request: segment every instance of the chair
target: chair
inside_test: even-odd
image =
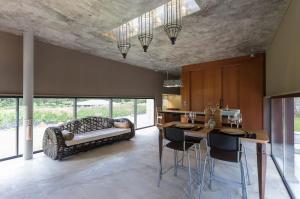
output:
[[[183,158],[182,156],[182,160],[178,160],[178,152],[181,151],[184,155],[184,152],[187,152],[188,164],[188,170],[189,180],[188,184],[189,184],[190,193],[191,193],[192,187],[192,177],[191,170],[190,155],[189,150],[194,144],[195,143],[187,142],[185,138],[185,134],[183,129],[169,127],[164,129],[165,139],[169,141],[169,142],[162,147],[164,148],[166,147],[173,150],[174,152],[174,176],[177,176],[178,163],[181,161],[183,166]],[[160,168],[158,185],[159,187],[160,183],[163,173],[162,164],[161,162]],[[172,166],[171,168],[166,170],[166,172],[173,168]],[[197,153],[197,149],[195,152]]]
[[[235,114],[233,117],[228,116],[228,120],[230,123],[231,128],[233,128],[233,123],[237,129],[238,128],[242,125],[242,114],[240,113]],[[243,148],[245,160],[247,172],[247,176],[248,184],[249,185],[251,184],[250,179],[248,166],[247,157],[247,153],[245,148],[243,144]]]
[[[204,138],[190,136],[186,135],[185,137],[185,141],[189,143],[193,143],[195,147],[195,151],[198,151],[195,153],[196,163],[196,168],[198,168],[197,172],[200,177],[201,169],[201,162],[202,158],[200,157],[202,157],[201,152],[201,142],[203,139]],[[184,158],[184,157],[185,156],[181,157]]]
[[[209,162],[209,186],[211,187],[212,180],[215,180],[227,183],[236,184],[240,185],[242,188],[243,199],[247,199],[247,189],[245,179],[245,172],[243,163],[242,159],[242,155],[244,155],[244,148],[242,145],[238,136],[234,136],[227,134],[219,132],[219,130],[214,130],[208,134],[207,144],[209,149],[207,154],[205,158],[205,163],[202,180],[202,185],[204,178],[204,174],[207,162]],[[228,162],[238,163],[240,167],[241,177],[241,181],[239,182],[231,181],[214,175],[215,160],[219,160],[223,161]]]

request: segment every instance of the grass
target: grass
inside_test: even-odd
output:
[[[294,131],[300,132],[300,116],[296,116],[294,119],[294,123],[295,129]]]
[[[65,104],[64,107],[60,104],[58,106],[54,103],[46,106],[36,105],[34,107],[34,123],[37,124],[42,123],[51,124],[55,124],[67,121],[73,119],[73,107],[68,104]],[[8,107],[2,108],[0,105],[0,129],[10,128],[16,126],[16,112],[15,107]],[[88,116],[98,116],[109,117],[109,111],[108,107],[78,107],[77,111],[77,117],[80,118]],[[113,117],[120,117],[124,116],[133,115],[134,109],[133,104],[127,103],[123,103],[117,104],[113,107]],[[140,114],[146,113],[146,104],[137,104],[137,113]],[[22,123],[23,115],[23,107],[20,107],[20,120]]]

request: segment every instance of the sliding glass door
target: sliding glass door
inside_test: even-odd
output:
[[[133,99],[113,99],[112,102],[112,117],[115,118],[125,118],[129,119],[132,123],[135,123],[135,100]]]
[[[300,97],[283,97],[279,98],[273,98],[271,101],[271,127],[272,149],[272,156],[283,178],[291,192],[295,196],[300,196],[300,190],[299,188],[300,184]]]
[[[109,99],[103,99],[85,98],[81,98],[77,99],[77,118],[81,118],[89,116],[93,116],[110,117],[110,106],[111,100]]]
[[[137,99],[137,122],[136,126],[137,128],[141,128],[154,125],[154,99]]]
[[[34,101],[34,117],[33,140],[33,147],[34,151],[41,150],[42,150],[42,141],[44,132],[47,127],[59,125],[60,124],[71,120],[74,119],[74,100],[72,99],[62,98],[64,99],[56,98],[35,98]]]
[[[6,158],[12,156],[16,156],[17,154],[17,132],[16,128],[17,122],[17,99],[15,98],[0,98],[0,159]]]

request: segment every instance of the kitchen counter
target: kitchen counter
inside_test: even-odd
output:
[[[191,111],[175,110],[163,110],[158,112],[162,113],[179,114],[188,114],[192,112],[197,114],[195,115],[205,115],[204,112],[195,111]],[[228,110],[222,109],[222,116],[227,116],[225,117],[232,116],[236,115],[240,113],[240,109],[230,109]]]

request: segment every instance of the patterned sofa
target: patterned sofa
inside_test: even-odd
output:
[[[86,151],[93,148],[100,146],[104,144],[112,143],[118,141],[124,140],[128,140],[135,136],[134,126],[130,120],[124,118],[120,119],[114,119],[99,117],[88,117],[80,119],[74,120],[56,127],[50,127],[46,129],[43,138],[43,150],[46,155],[55,160],[57,159],[61,160],[65,157],[79,152]],[[62,131],[66,130],[74,134],[74,138],[71,140],[65,140]],[[116,122],[127,122],[129,128],[115,128]]]

